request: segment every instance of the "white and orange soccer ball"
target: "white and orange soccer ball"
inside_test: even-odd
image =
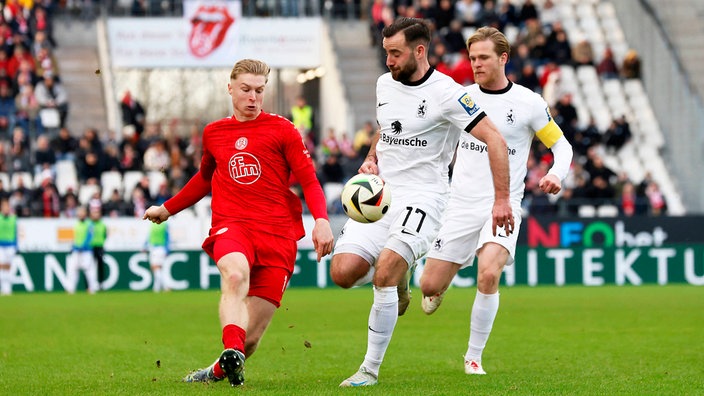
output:
[[[371,223],[379,220],[388,212],[391,202],[391,195],[389,190],[384,182],[379,176],[371,174],[357,174],[348,181],[343,188],[341,195],[341,200],[343,209],[350,218],[361,223]]]

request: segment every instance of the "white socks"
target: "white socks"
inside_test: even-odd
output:
[[[499,293],[489,294],[484,294],[477,291],[473,306],[471,313],[470,334],[468,345],[468,349],[465,355],[465,360],[472,360],[481,361],[482,353],[487,343],[499,306]]]
[[[386,350],[390,342],[398,317],[398,295],[396,286],[386,287],[378,287],[374,286],[374,302],[371,308],[368,324],[368,341],[367,350],[364,361],[362,365],[368,371],[377,376]]]

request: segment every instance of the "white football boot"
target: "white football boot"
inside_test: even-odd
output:
[[[372,386],[377,384],[377,376],[367,371],[364,367],[360,367],[358,371],[350,377],[343,381],[339,386],[342,387],[351,387]]]

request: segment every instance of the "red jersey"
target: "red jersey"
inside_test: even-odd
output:
[[[203,154],[199,174],[212,188],[212,227],[214,231],[231,223],[247,223],[257,230],[297,240],[305,235],[301,217],[302,209],[300,200],[289,188],[289,180],[292,173],[300,183],[309,208],[314,218],[327,218],[325,198],[309,154],[298,131],[289,120],[277,115],[262,112],[255,120],[240,122],[232,117],[209,123],[203,131]],[[191,198],[196,189],[206,190],[200,197],[207,193],[207,183],[198,185],[189,182],[179,193],[164,205],[172,214],[192,204]]]

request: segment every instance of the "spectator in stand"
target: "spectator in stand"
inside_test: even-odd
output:
[[[109,198],[103,205],[103,210],[106,216],[111,217],[119,217],[131,215],[128,208],[127,203],[123,199],[121,194],[119,190],[115,188],[111,193]]]
[[[30,51],[33,57],[37,58],[40,50],[45,49],[52,50],[54,47],[50,42],[47,36],[46,31],[40,30],[34,34],[34,38],[32,42]]]
[[[357,153],[357,157],[360,161],[366,158],[372,143],[372,138],[376,130],[375,130],[374,126],[371,121],[366,121],[361,129],[356,132],[353,141],[353,148]]]
[[[8,190],[10,186],[5,185],[1,178],[0,181],[0,201],[4,200],[9,199],[10,195],[10,191],[8,191]]]
[[[443,42],[442,48],[452,54],[458,53],[465,49],[466,49],[464,35],[462,31],[463,28],[461,20],[456,19],[450,22],[449,28],[444,35],[441,32],[442,44]],[[444,61],[448,60],[444,58],[446,54],[443,50],[441,55],[437,52],[438,44],[433,47],[433,52],[437,55],[442,57]]]
[[[498,13],[499,17],[499,30],[505,31],[506,26],[511,26],[518,27],[520,23],[518,17],[518,13],[513,3],[509,1],[500,1],[499,4],[500,4]]]
[[[330,127],[327,131],[327,135],[325,137],[322,142],[321,149],[322,154],[324,158],[333,155],[339,155],[339,144],[337,140],[336,133],[334,128]]]
[[[460,84],[465,86],[470,85],[474,82],[474,74],[472,69],[470,60],[469,60],[466,48],[459,51],[459,59],[455,63],[452,68],[450,75],[454,81]]]
[[[477,17],[481,10],[482,4],[477,0],[457,0],[455,4],[456,18],[459,19],[464,27],[476,27],[478,23]]]
[[[618,68],[614,60],[613,52],[609,46],[604,49],[604,53],[602,59],[597,66],[597,72],[599,76],[603,79],[611,79],[618,78],[619,74]]]
[[[60,82],[56,81],[53,75],[47,72],[43,76],[43,80],[39,82],[35,88],[35,95],[42,109],[56,109],[59,113],[59,117],[60,121],[59,125],[62,129],[65,125],[66,119],[68,115],[69,107],[68,95],[66,89]]]
[[[150,205],[149,201],[145,198],[143,190],[139,188],[135,188],[132,193],[131,198],[131,205],[129,214],[137,218],[142,218],[146,210]]]
[[[574,45],[572,52],[572,57],[575,68],[584,65],[594,66],[594,59],[593,50],[591,45],[588,40],[584,39]]]
[[[163,171],[169,168],[170,164],[170,157],[167,151],[165,141],[161,139],[158,139],[151,144],[144,154],[143,167],[145,171]]]
[[[157,193],[154,198],[154,205],[160,205],[162,204],[172,197],[173,195],[170,189],[169,190],[168,182],[162,182],[159,186]]]
[[[576,109],[572,102],[572,94],[568,92],[562,95],[554,107],[554,109],[557,113],[554,119],[564,132],[568,128],[567,134],[574,134],[574,132],[577,128],[578,118],[578,114]]]
[[[573,136],[568,138],[572,144],[576,153],[581,156],[585,156],[590,148],[601,143],[602,136],[597,126],[594,118],[590,117],[589,124],[583,129],[578,129],[575,131]]]
[[[37,174],[47,166],[51,169],[51,174],[55,175],[56,154],[51,148],[49,144],[49,138],[45,135],[41,135],[37,137],[36,143],[36,147],[34,150],[34,173]]]
[[[58,135],[51,140],[51,147],[54,151],[58,160],[74,160],[76,151],[78,150],[79,143],[77,139],[71,135],[68,128],[62,127],[59,131]]]
[[[625,79],[637,79],[641,77],[641,63],[640,58],[636,50],[631,49],[625,54],[621,70],[621,76]]]
[[[541,84],[534,67],[531,63],[525,63],[522,69],[520,74],[517,78],[515,82],[520,85],[524,86],[532,91],[540,93],[542,90]]]
[[[519,23],[525,23],[530,20],[539,20],[540,15],[537,8],[532,0],[525,0],[523,4],[519,13]]]
[[[17,111],[15,97],[9,85],[7,84],[0,84],[0,135],[5,134],[9,134],[14,128],[16,120],[16,115]]]
[[[455,11],[452,0],[439,0],[439,4],[438,4],[434,19],[435,28],[438,32],[448,28],[453,20],[455,20]],[[381,36],[381,30],[379,30],[379,36]],[[382,42],[379,40],[379,44]]]
[[[13,210],[17,215],[19,217],[31,217],[30,206],[30,200],[32,196],[32,191],[26,187],[25,187],[23,179],[19,177],[17,185],[13,192],[11,194],[9,201]]]
[[[562,24],[558,23],[553,24],[560,27],[558,28],[562,30],[553,31],[546,44],[546,49],[547,57],[559,65],[571,65],[573,61],[572,56],[572,49],[568,41],[566,32],[562,28]]]
[[[318,174],[319,179],[322,184],[329,183],[342,183],[345,179],[345,175],[343,167],[340,163],[338,154],[333,154],[327,156],[324,164],[320,168]]]
[[[13,142],[10,151],[10,173],[23,172],[32,172],[31,158],[29,152],[23,144],[19,143]]]
[[[120,167],[123,172],[128,171],[142,171],[142,160],[139,156],[137,152],[132,144],[127,144],[123,146],[123,151],[120,162]]]
[[[553,27],[554,23],[558,22],[561,18],[559,9],[555,5],[554,0],[545,0],[542,5],[540,12],[540,19],[544,27],[549,29]]]
[[[12,56],[8,59],[8,76],[14,79],[20,69],[20,63],[27,62],[30,67],[32,72],[36,71],[35,70],[35,61],[31,54],[22,43],[14,45]]]
[[[142,191],[142,195],[149,205],[154,199],[151,194],[150,189],[150,183],[149,176],[144,175],[133,189]]]
[[[41,184],[37,189],[35,193],[35,197],[32,201],[34,208],[33,212],[35,216],[47,218],[55,218],[60,216],[61,200],[57,190],[51,179],[44,179]]]
[[[36,90],[36,86],[39,81],[39,79],[33,68],[33,63],[24,59],[20,64],[19,69],[16,73],[13,78],[7,77],[11,83],[13,88],[13,92],[19,92],[19,87],[24,84],[31,84]],[[1,81],[5,81],[4,77]]]
[[[35,134],[40,135],[44,133],[44,129],[41,122],[39,115],[40,106],[34,93],[34,85],[27,83],[21,83],[19,86],[19,94],[15,97],[16,117],[16,121],[22,128]]]
[[[529,54],[530,50],[527,44],[523,43],[514,47],[513,52],[514,52],[511,56],[507,65],[506,64],[507,75],[511,74],[517,76],[522,72],[524,64],[533,64],[533,60],[531,59]]]
[[[619,213],[624,216],[629,217],[636,215],[641,215],[647,213],[648,207],[648,203],[646,198],[638,194],[635,187],[632,182],[628,181],[623,185],[619,200],[620,203],[619,208]]]
[[[63,205],[60,217],[69,218],[77,218],[77,210],[79,206],[78,199],[76,195],[73,190],[74,189],[69,189],[63,198]]]
[[[650,216],[658,216],[666,214],[667,204],[664,196],[660,190],[658,184],[652,180],[648,184],[645,190],[645,194],[648,200],[650,208]]]
[[[499,15],[496,10],[496,5],[494,0],[485,0],[482,8],[477,18],[480,26],[488,26],[493,27],[498,29],[500,25],[500,19]]]
[[[36,56],[35,61],[35,73],[38,75],[43,75],[47,72],[51,73],[55,76],[60,76],[59,72],[58,63],[54,55],[49,48],[41,48]]]
[[[618,151],[628,142],[629,142],[632,136],[629,123],[626,121],[625,116],[622,116],[613,120],[603,137],[605,145]]]
[[[128,89],[124,94],[120,104],[122,115],[122,119],[123,125],[133,125],[137,138],[141,135],[145,128],[146,112],[144,108],[140,102],[132,96],[131,92]]]
[[[101,156],[103,165],[103,171],[122,171],[119,155],[118,149],[116,145],[111,143],[106,145]]]
[[[103,150],[103,146],[98,135],[98,131],[94,128],[88,127],[84,129],[83,137],[89,145],[90,150],[97,153],[101,153]]]
[[[29,19],[29,28],[36,40],[40,32],[44,33],[48,42],[54,48],[58,47],[53,34],[53,23],[52,19],[47,11],[44,7],[51,7],[51,1],[47,1],[39,2],[35,1],[35,6],[33,9]]]

